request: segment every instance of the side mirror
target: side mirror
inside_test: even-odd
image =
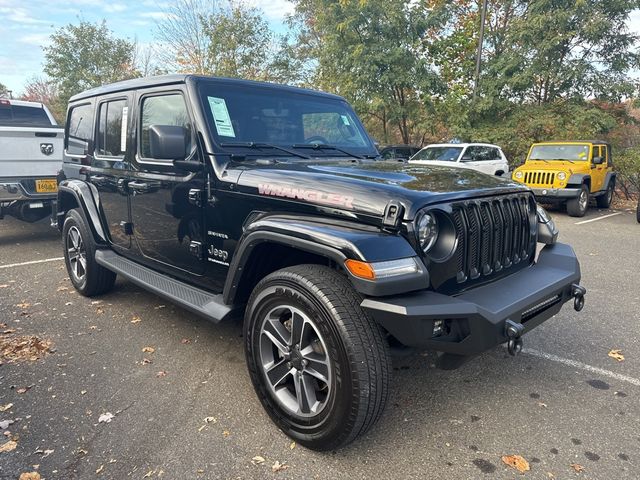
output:
[[[155,159],[170,160],[184,160],[188,154],[187,149],[187,132],[185,128],[181,126],[159,125],[153,125],[149,127],[149,141],[151,157]]]
[[[597,165],[604,163],[604,158],[600,156],[598,156],[593,158],[593,163]]]

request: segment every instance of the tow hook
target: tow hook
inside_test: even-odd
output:
[[[573,284],[571,292],[574,299],[574,309],[578,312],[582,310],[584,306],[584,296],[586,293],[586,289],[578,284]]]
[[[508,338],[507,347],[508,351],[510,355],[515,356],[519,354],[522,350],[523,346],[523,341],[521,337],[523,335],[525,328],[522,324],[507,320],[505,324],[505,332]]]

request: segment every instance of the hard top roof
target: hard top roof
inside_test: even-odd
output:
[[[501,149],[501,147],[497,145],[493,144],[478,142],[473,142],[469,143],[445,143],[429,144],[422,148],[437,147],[457,147],[464,148],[470,146],[482,146],[493,147]]]
[[[238,85],[261,87],[284,90],[300,93],[329,97],[343,100],[340,96],[324,92],[279,84],[250,80],[187,74],[173,74],[167,75],[132,79],[105,85],[87,90],[71,97],[69,101],[71,103],[83,99],[124,91],[160,86],[193,82],[197,83],[202,82],[213,82],[221,84]]]
[[[609,145],[609,141],[599,140],[554,140],[552,141],[546,141],[534,142],[533,145],[556,144],[602,144]]]

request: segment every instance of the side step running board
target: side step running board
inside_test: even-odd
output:
[[[224,319],[232,313],[233,307],[223,303],[221,294],[215,295],[159,273],[125,258],[110,250],[97,250],[94,255],[98,264],[126,278],[137,285],[177,304],[216,323]]]

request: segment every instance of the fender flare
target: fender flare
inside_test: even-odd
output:
[[[374,281],[366,280],[354,276],[344,269],[357,291],[364,295],[379,296],[388,295],[428,288],[429,280],[427,271],[413,248],[405,238],[399,235],[385,233],[376,228],[367,229],[362,226],[339,221],[329,224],[326,220],[315,217],[296,217],[288,215],[268,215],[257,219],[244,227],[244,232],[233,255],[223,293],[224,303],[233,304],[247,264],[256,246],[263,243],[274,243],[327,258],[342,267],[346,259],[351,259],[369,262],[378,262],[415,256],[421,267],[421,272],[395,278],[385,278]]]
[[[590,174],[572,174],[569,178],[567,185],[568,188],[573,187],[580,187],[580,186],[588,181],[589,185],[591,185],[591,178]]]
[[[72,196],[84,215],[86,221],[93,234],[96,242],[105,244],[109,242],[101,221],[99,193],[95,187],[83,181],[76,179],[62,181],[58,188],[57,215],[58,226],[61,230],[67,211],[74,207],[69,204],[68,200],[68,196]]]
[[[613,182],[615,189],[615,183],[617,179],[617,175],[616,172],[607,172],[603,185],[603,190],[607,190],[610,184],[610,182]]]

